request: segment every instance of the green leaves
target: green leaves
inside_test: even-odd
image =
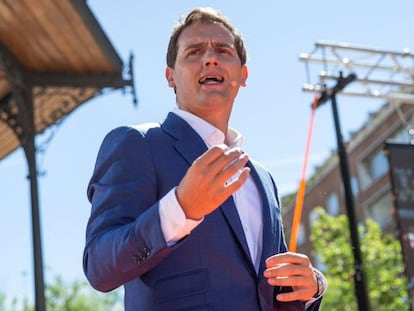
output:
[[[92,290],[86,282],[75,281],[66,285],[60,277],[56,277],[54,283],[46,287],[46,301],[48,310],[65,311],[111,311],[115,309],[116,304],[120,301],[119,296],[117,291],[103,294]]]
[[[407,280],[405,275],[400,242],[390,234],[383,234],[379,226],[372,219],[367,219],[364,224],[360,226],[359,230],[365,275],[367,280],[368,292],[371,309],[376,311],[395,310],[402,311],[409,310],[407,287]],[[318,217],[312,228],[312,232],[310,238],[314,246],[314,253],[324,267],[324,272],[328,282],[328,289],[323,301],[323,309],[332,311],[357,310],[353,280],[353,258],[349,234],[348,220],[345,215],[331,216],[322,208],[317,208],[315,211]]]
[[[46,304],[47,310],[60,311],[108,311],[123,310],[123,305],[119,290],[116,290],[109,293],[100,293],[94,290],[85,282],[76,281],[69,283],[65,283],[61,277],[56,277],[52,283],[46,286]],[[15,311],[19,310],[28,311],[33,311],[36,309],[28,303],[25,297],[22,302],[14,298],[12,299],[11,303],[7,304],[5,295],[0,292],[0,311]]]

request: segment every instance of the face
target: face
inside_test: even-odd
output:
[[[220,24],[194,24],[184,29],[178,40],[178,52],[174,68],[167,68],[166,77],[170,87],[175,88],[178,106],[182,109],[190,112],[217,126],[216,122],[228,121],[234,101],[240,86],[245,86],[248,73],[246,65],[242,66],[234,45],[234,39],[230,31]]]

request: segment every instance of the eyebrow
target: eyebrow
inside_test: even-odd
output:
[[[224,42],[214,42],[213,40],[212,45],[214,47],[224,47],[234,49],[235,47],[234,43]],[[184,47],[184,51],[195,48],[201,48],[207,45],[207,42],[199,42],[195,43],[192,43]]]

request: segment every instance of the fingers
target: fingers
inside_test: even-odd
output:
[[[267,268],[275,266],[279,264],[287,263],[298,264],[306,265],[306,266],[310,264],[310,260],[307,256],[303,254],[290,252],[285,252],[287,253],[282,253],[274,255],[266,259],[266,266]]]
[[[231,183],[226,184],[227,181],[246,165],[249,157],[239,148],[229,148],[225,145],[217,145],[208,150],[207,152],[195,160],[191,168],[193,174],[197,175],[197,179],[202,186],[208,187],[211,192],[221,192],[225,195],[229,196],[241,186],[247,178],[249,170],[248,168],[243,169],[240,175],[234,179]]]
[[[176,192],[177,198],[183,209],[187,217],[193,219],[199,219],[213,211],[233,193],[239,189],[247,179],[250,169],[245,166],[248,160],[248,156],[239,148],[230,148],[225,145],[218,145],[211,148],[194,161],[177,188]],[[231,182],[226,182],[235,175]]]
[[[268,284],[275,286],[289,286],[293,287],[312,286],[314,285],[314,277],[311,269],[307,267],[295,265],[287,264],[265,270],[265,275],[268,279]]]
[[[226,183],[224,187],[223,194],[224,195],[228,197],[241,188],[242,186],[246,181],[250,173],[250,168],[246,167],[244,167],[240,172],[238,176],[228,183]]]
[[[213,147],[194,161],[193,165],[192,165],[199,175],[208,180],[214,180],[215,182],[223,184],[237,172],[241,168],[247,163],[248,159],[247,155],[239,148],[230,148],[225,145],[218,145]]]
[[[298,300],[301,301],[305,301],[309,300],[313,297],[314,293],[313,291],[308,288],[303,287],[303,288],[294,289],[292,292],[288,292],[276,295],[276,299],[279,301],[284,302],[294,301]]]
[[[278,294],[276,298],[280,301],[309,300],[317,290],[317,286],[316,279],[313,272],[313,268],[308,257],[302,254],[292,253],[282,253],[284,254],[279,254],[269,257],[266,261],[266,265],[267,269],[264,271],[264,275],[267,279],[269,284],[273,286],[292,287],[293,291],[288,293]]]

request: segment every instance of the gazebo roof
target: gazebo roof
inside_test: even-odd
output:
[[[36,133],[40,133],[105,88],[119,88],[127,86],[133,87],[133,79],[124,80],[122,76],[123,64],[120,58],[88,7],[85,0],[61,0],[57,1],[43,0],[7,0],[0,2],[0,160],[18,148],[21,143],[12,128],[14,124],[10,120],[10,115],[19,113],[14,97],[14,87],[22,83],[29,88],[32,97],[35,128]],[[17,75],[12,74],[16,71]]]

